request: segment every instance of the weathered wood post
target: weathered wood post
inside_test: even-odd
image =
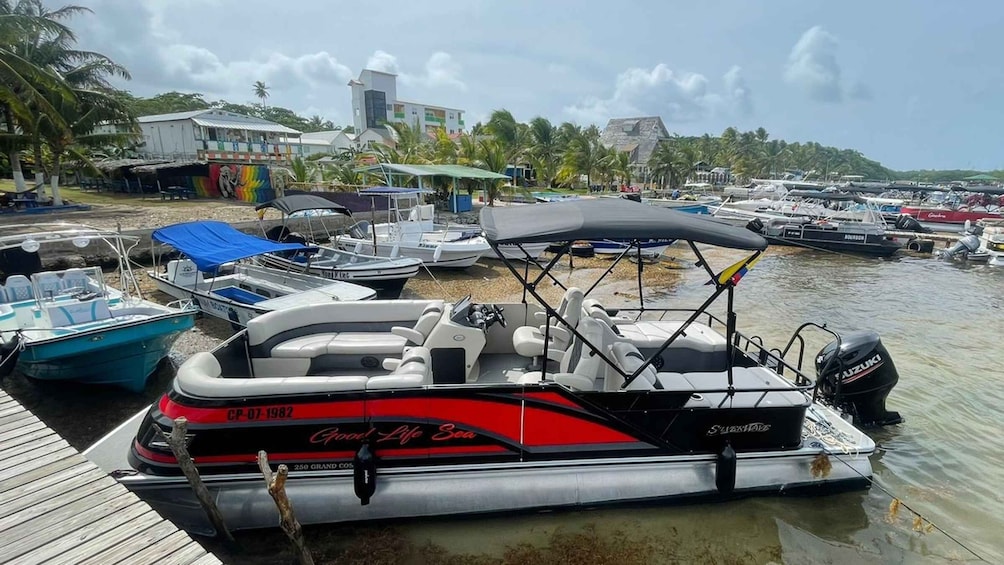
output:
[[[236,544],[235,540],[225,524],[222,516],[207,488],[201,479],[194,462],[187,450],[185,439],[187,431],[187,418],[179,417],[174,420],[172,429],[170,434],[165,433],[163,429],[154,423],[155,430],[165,439],[176,458],[180,467],[192,488],[197,498],[217,532],[217,536],[223,537],[229,544]]]
[[[314,565],[314,561],[310,552],[306,545],[301,526],[295,517],[291,503],[287,496],[284,486],[288,475],[288,467],[284,464],[280,464],[274,476],[269,465],[266,452],[262,449],[258,454],[258,464],[264,478],[268,492],[274,500],[279,511],[280,517],[280,527],[292,542],[298,554],[299,564],[304,565]]]

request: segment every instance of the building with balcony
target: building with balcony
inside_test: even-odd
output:
[[[401,100],[397,98],[396,75],[379,71],[364,69],[358,77],[348,83],[352,93],[352,112],[355,131],[362,132],[368,129],[380,128],[389,123],[405,123],[412,127],[418,126],[419,131],[430,132],[441,127],[449,134],[458,134],[463,132],[465,127],[463,110]]]
[[[303,154],[299,131],[264,119],[213,109],[138,117],[141,134],[138,152],[146,157],[180,160],[228,161],[266,164],[287,162]]]

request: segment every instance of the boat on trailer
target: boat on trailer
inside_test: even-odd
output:
[[[246,234],[223,222],[213,221],[198,221],[171,225],[154,231],[151,235],[152,242],[168,245],[180,253],[181,257],[167,261],[162,269],[156,249],[151,253],[157,259],[153,270],[147,272],[159,290],[175,298],[191,300],[202,312],[230,321],[235,328],[245,326],[251,319],[264,313],[304,305],[313,306],[339,301],[371,300],[376,296],[376,291],[370,288],[342,281],[334,281],[308,274],[253,264],[242,260],[269,253],[309,253],[317,250],[301,243],[280,243]]]
[[[143,390],[149,377],[180,335],[193,326],[196,311],[189,301],[177,301],[164,305],[144,299],[132,274],[128,253],[140,241],[137,237],[77,224],[55,223],[3,227],[0,238],[0,266],[7,276],[0,288],[0,375],[7,375],[16,367],[23,374],[33,379],[115,385],[137,392]],[[56,252],[91,250],[112,257],[118,265],[118,289],[107,283],[102,269],[97,266],[44,271],[37,251],[44,246]]]
[[[85,452],[89,458],[176,523],[194,532],[212,531],[157,426],[168,431],[177,417],[188,419],[188,448],[230,529],[276,526],[274,503],[262,486],[255,455],[266,450],[270,463],[290,466],[286,490],[302,524],[589,506],[802,491],[816,493],[868,487],[875,444],[857,425],[897,423],[900,415],[885,410],[885,398],[898,379],[893,362],[876,334],[864,331],[843,337],[812,323],[798,329],[784,348],[770,349],[758,337],[739,334],[732,306],[736,284],[768,246],[759,234],[699,217],[634,203],[582,200],[517,208],[485,208],[480,216],[491,246],[561,240],[563,248],[538,272],[505,260],[506,269],[523,284],[524,301],[506,304],[409,300],[335,303],[273,312],[250,321],[248,327],[212,351],[196,353],[181,366],[170,390],[155,404],[130,419]],[[630,310],[610,308],[589,297],[590,289],[566,288],[560,304],[550,305],[538,292],[544,279],[561,284],[551,272],[575,241],[604,238],[641,242],[653,238],[686,241],[706,273],[711,295],[697,310],[681,311],[647,307],[639,287],[639,304]],[[801,368],[807,327],[831,332],[833,341],[815,357],[816,377]],[[717,272],[710,267],[697,244],[744,250],[740,261]],[[707,309],[724,296],[727,313],[723,320]],[[631,251],[629,247],[599,277],[597,284]]]
[[[268,239],[283,242],[292,242],[312,245],[317,251],[287,251],[260,255],[255,259],[264,265],[279,269],[314,275],[325,279],[343,281],[366,286],[375,289],[379,299],[398,298],[408,280],[417,274],[422,266],[422,261],[416,258],[400,257],[392,253],[389,258],[361,254],[320,245],[289,229],[289,221],[293,215],[305,212],[326,212],[351,217],[351,211],[339,204],[317,195],[305,194],[296,194],[278,198],[256,206],[261,215],[267,209],[278,210],[282,215],[282,225],[263,232]],[[324,232],[328,242],[334,239],[323,221],[323,216],[318,216],[317,220]],[[306,218],[309,232],[313,238],[313,219],[309,214]]]

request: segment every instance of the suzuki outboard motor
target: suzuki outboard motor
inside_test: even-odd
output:
[[[942,256],[945,258],[953,258],[957,256],[970,254],[975,252],[979,249],[980,243],[979,238],[975,235],[969,234],[962,237],[950,248],[944,250]]]
[[[886,397],[898,381],[899,376],[891,357],[875,331],[854,331],[841,336],[841,345],[838,353],[835,341],[824,347],[815,358],[820,397],[829,404],[851,415],[855,424],[861,426],[878,426],[902,423],[900,413],[887,411],[885,405]]]
[[[925,227],[915,218],[908,214],[900,214],[895,221],[894,226],[897,230],[914,232],[919,233],[929,233],[933,231],[929,228]]]

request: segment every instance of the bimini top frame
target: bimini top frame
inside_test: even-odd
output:
[[[727,296],[726,337],[729,349],[728,390],[733,393],[732,362],[734,355],[735,314],[733,310],[733,290],[739,279],[760,257],[768,242],[763,237],[748,230],[702,217],[625,200],[597,199],[584,199],[571,201],[502,208],[486,207],[481,211],[481,222],[488,241],[499,257],[524,288],[524,299],[529,292],[544,308],[548,316],[544,339],[549,342],[550,318],[557,318],[595,354],[624,377],[624,389],[662,354],[724,292]],[[587,296],[633,249],[637,254],[639,310],[645,312],[642,277],[644,263],[641,259],[642,243],[651,239],[685,240],[698,258],[697,265],[705,269],[715,290],[646,361],[629,375],[570,324],[539,294],[537,287],[545,277],[565,288],[550,272],[575,241],[584,239],[610,239],[627,243],[626,248],[586,291]],[[560,244],[560,249],[535,278],[530,280],[528,262],[522,275],[517,268],[497,247],[503,244],[514,244],[529,257],[522,243],[554,242]],[[698,243],[754,252],[750,256],[717,273],[712,270],[697,247]]]

